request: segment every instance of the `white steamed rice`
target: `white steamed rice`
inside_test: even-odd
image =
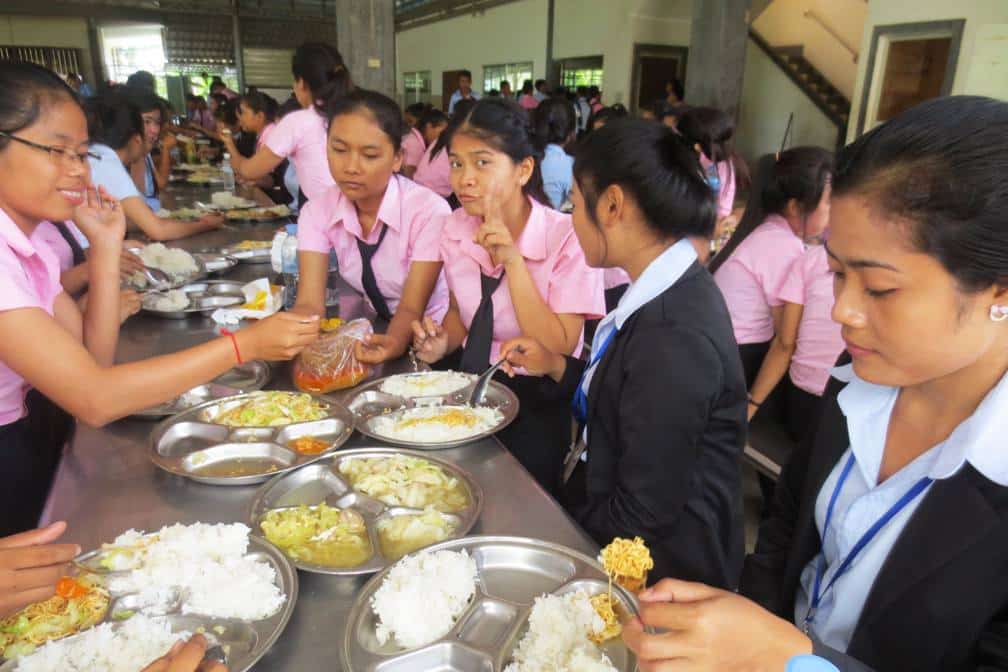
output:
[[[112,578],[108,587],[113,594],[139,593],[141,601],[157,604],[160,597],[177,586],[188,594],[181,609],[183,613],[215,617],[260,620],[275,614],[284,604],[285,596],[277,585],[275,571],[269,563],[247,556],[250,529],[242,524],[211,524],[198,523],[188,526],[178,524],[162,528],[156,535],[157,539],[146,548],[142,566],[123,577]],[[118,537],[112,546],[132,546],[146,542],[142,533],[130,530]]]
[[[422,646],[436,640],[449,632],[474,595],[477,570],[475,561],[464,550],[459,552],[449,551],[423,552],[405,557],[393,566],[371,599],[371,606],[379,621],[376,632],[379,643],[384,644],[393,637],[400,646],[411,648]]]
[[[606,655],[588,639],[588,635],[601,632],[605,625],[590,603],[590,597],[584,590],[560,595],[544,595],[536,599],[529,618],[529,627],[514,653],[514,660],[505,668],[505,672],[617,672]]]
[[[450,394],[467,386],[473,381],[473,377],[467,374],[451,371],[433,372],[392,376],[382,383],[380,390],[385,393],[408,398],[420,396],[440,396]]]
[[[150,294],[144,298],[145,307],[152,310],[164,312],[172,312],[186,309],[190,305],[190,300],[188,296],[184,291],[176,289],[177,290],[171,290],[164,294]]]
[[[183,276],[196,273],[198,266],[193,256],[184,250],[177,248],[168,248],[162,243],[151,243],[141,249],[138,255],[146,266],[159,269],[173,276]]]
[[[14,669],[18,672],[137,672],[167,652],[179,639],[188,639],[191,633],[187,632],[172,633],[170,626],[162,619],[154,619],[138,614],[122,623],[108,623],[99,625],[76,636],[47,643],[31,654],[20,659]]]
[[[495,408],[459,406],[434,406],[409,409],[398,414],[378,416],[369,421],[370,429],[381,436],[397,440],[415,443],[437,443],[463,440],[494,429],[503,420],[503,414]],[[457,411],[462,413],[471,422],[454,424],[440,420],[446,412],[452,413]]]

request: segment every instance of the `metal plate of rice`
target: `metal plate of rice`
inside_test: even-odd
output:
[[[424,513],[423,508],[389,504],[356,488],[352,475],[343,473],[340,467],[356,460],[373,460],[400,456],[422,460],[439,469],[457,481],[459,491],[465,493],[466,505],[441,513],[453,526],[446,539],[463,537],[470,532],[478,520],[483,507],[484,495],[482,488],[468,472],[449,462],[431,457],[421,452],[385,447],[373,447],[340,451],[310,465],[275,478],[260,488],[251,504],[248,525],[258,534],[267,536],[260,523],[269,511],[325,503],[333,508],[353,510],[364,519],[372,554],[367,560],[354,566],[339,568],[291,559],[298,569],[310,572],[342,576],[367,575],[384,569],[402,557],[387,550],[381,529],[385,524],[405,516],[416,516]]]
[[[386,383],[404,379],[418,379],[442,375],[447,372],[418,372],[385,377],[365,383],[344,397],[348,408],[355,414],[357,431],[373,439],[418,450],[435,450],[451,448],[477,441],[497,433],[506,427],[517,417],[520,401],[511,389],[497,381],[491,381],[484,398],[477,410],[488,409],[496,412],[495,421],[482,423],[480,419],[472,420],[476,425],[472,432],[460,437],[438,440],[426,440],[389,433],[387,429],[414,414],[426,412],[421,410],[437,407],[452,408],[464,414],[471,389],[469,385],[446,394],[406,396],[400,396],[382,391]],[[469,374],[454,374],[467,377],[474,383],[477,377]]]
[[[586,555],[564,546],[530,538],[499,536],[478,536],[447,541],[430,547],[423,552],[466,551],[475,561],[477,568],[476,593],[448,633],[431,643],[414,649],[402,648],[392,639],[380,645],[376,635],[378,621],[371,607],[372,598],[389,573],[390,567],[374,576],[360,591],[349,614],[341,654],[345,669],[351,672],[378,670],[382,672],[407,672],[413,670],[502,671],[512,660],[515,649],[527,630],[527,621],[536,597],[546,594],[562,595],[581,589],[591,596],[609,591],[607,576],[599,563]],[[632,672],[637,669],[635,657],[617,637],[599,646],[619,672]],[[622,622],[640,614],[635,597],[614,583],[612,590],[614,606]]]

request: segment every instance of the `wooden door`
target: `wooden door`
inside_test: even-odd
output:
[[[674,77],[684,82],[688,49],[684,47],[636,44],[634,48],[634,59],[630,101],[631,111],[636,113],[645,108],[650,108],[657,100],[666,98],[665,84]]]
[[[464,71],[460,70],[442,71],[442,109],[447,113],[451,97],[458,88],[458,81],[459,75]]]

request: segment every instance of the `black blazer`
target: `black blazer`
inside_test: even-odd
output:
[[[839,652],[815,641],[816,653],[833,661],[844,672],[871,670],[902,672],[1008,670],[1008,489],[992,482],[967,463],[956,475],[933,483],[894,545],[870,591],[846,653]],[[821,551],[821,540],[814,519],[815,501],[826,479],[850,444],[845,419],[835,397],[844,385],[833,379],[825,392],[820,426],[794,454],[778,484],[770,516],[762,525],[756,550],[745,562],[741,592],[787,620],[793,621],[795,598],[803,568]]]
[[[599,544],[607,544],[615,537],[643,536],[656,563],[649,580],[670,576],[732,589],[736,588],[744,555],[740,468],[746,428],[746,392],[742,368],[730,320],[722,295],[708,272],[695,262],[673,286],[638,310],[621,328],[599,363],[589,389],[587,501],[574,517]],[[560,389],[572,396],[587,363],[570,358]]]

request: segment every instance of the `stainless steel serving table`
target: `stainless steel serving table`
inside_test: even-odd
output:
[[[161,471],[150,462],[146,442],[154,422],[129,418],[99,429],[79,425],[74,442],[63,457],[44,515],[44,521],[65,520],[70,524],[66,539],[91,549],[129,528],[155,530],[170,522],[245,522],[257,486],[235,487],[202,485]],[[434,453],[437,457],[456,463],[475,477],[486,493],[482,515],[471,534],[528,536],[564,545],[594,556],[599,548],[536,483],[495,438],[461,447]],[[254,669],[276,671],[334,670],[340,665],[339,654],[348,613],[366,578],[344,578],[301,572],[300,595],[292,620],[278,642]],[[129,319],[122,329],[117,357],[122,363],[179,350],[216,337],[215,325],[207,318],[170,321],[140,314]],[[274,223],[216,231],[173,243],[191,250],[224,245],[247,239],[269,239],[277,228]],[[360,297],[345,285],[341,286],[340,315],[346,317],[361,316],[364,307]],[[268,267],[240,265],[221,277],[250,281],[268,272]],[[289,365],[280,365],[267,389],[291,389]],[[189,202],[206,196],[206,190],[184,189],[172,195],[184,206],[183,196],[194,193]],[[383,445],[357,434],[344,447],[348,448]],[[403,361],[386,367],[385,375],[405,370]]]

